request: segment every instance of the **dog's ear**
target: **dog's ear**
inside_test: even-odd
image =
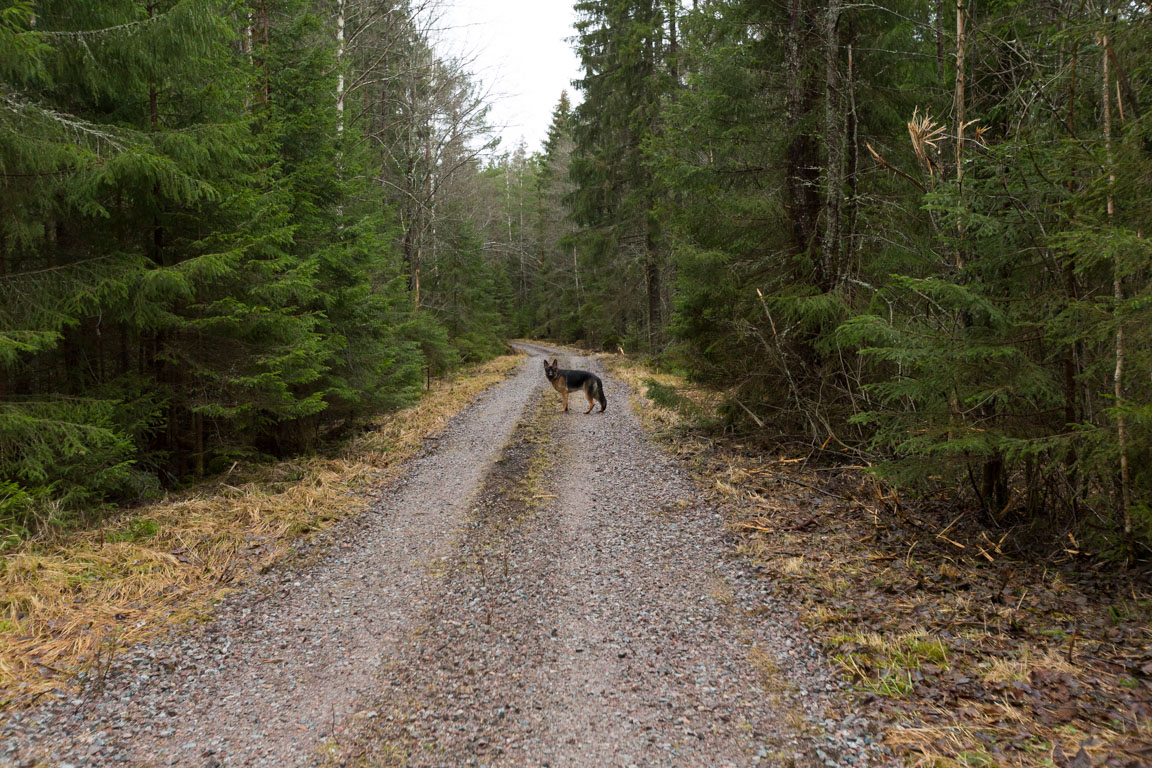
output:
[[[543,362],[544,368],[547,369],[550,367],[550,363],[549,363],[546,358]]]
[[[558,367],[558,359],[553,358],[552,367]]]

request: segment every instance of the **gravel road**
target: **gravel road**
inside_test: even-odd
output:
[[[709,505],[683,468],[652,444],[631,411],[625,386],[605,376],[596,360],[570,357],[537,345],[521,345],[529,356],[514,375],[476,401],[412,462],[399,482],[383,490],[372,511],[332,530],[289,566],[275,569],[223,603],[214,619],[199,629],[135,648],[112,666],[100,691],[14,715],[0,730],[0,765],[95,765],[725,766],[836,766],[889,764],[866,718],[848,714],[845,695],[787,607],[777,604],[748,566],[732,554],[720,512]],[[581,394],[566,414],[542,375],[542,354],[559,356],[563,367],[589,368],[604,377],[609,410],[584,416]]]

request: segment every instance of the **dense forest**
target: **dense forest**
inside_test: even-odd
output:
[[[122,0],[89,4],[48,0],[8,4],[0,14],[0,491],[0,528],[18,538],[44,522],[89,518],[107,503],[133,501],[228,467],[241,457],[280,456],[310,449],[318,440],[417,398],[423,381],[462,361],[488,357],[503,348],[494,263],[483,257],[476,213],[468,203],[480,194],[480,159],[492,145],[481,88],[458,61],[438,56],[429,41],[435,13],[406,3],[291,0]]]
[[[1020,526],[1089,538],[1092,547],[1123,559],[1147,554],[1152,528],[1149,422],[1152,404],[1149,248],[1144,236],[1152,202],[1152,123],[1145,113],[1152,28],[1148,4],[1073,0],[844,3],[840,0],[692,2],[589,0],[577,3],[583,101],[574,111],[561,102],[548,146],[517,188],[533,189],[516,251],[541,253],[521,282],[517,333],[583,340],[605,349],[647,350],[727,393],[729,427],[835,460],[867,461],[901,488],[976,509],[990,527]]]
[[[867,462],[901,488],[975,509],[989,526],[1022,525],[1081,536],[1119,560],[1148,555],[1152,532],[1149,423],[1152,418],[1152,289],[1144,228],[1152,201],[1152,123],[1143,110],[1152,63],[1152,13],[1146,4],[1074,0],[894,0],[855,5],[838,0],[580,0],[574,42],[584,69],[577,100],[560,93],[547,141],[538,152],[498,147],[488,123],[485,86],[433,45],[436,8],[397,0],[124,0],[93,4],[50,1],[8,3],[0,19],[0,527],[19,538],[47,519],[69,520],[213,473],[243,457],[289,455],[417,397],[425,378],[497,353],[508,336],[538,337],[651,355],[726,393],[723,427],[837,461]]]

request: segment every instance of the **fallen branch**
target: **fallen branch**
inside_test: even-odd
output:
[[[791,483],[809,489],[825,496],[849,503],[853,500],[841,495],[830,492],[816,486],[793,479],[784,475],[769,473],[769,477],[778,480]]]
[[[741,407],[755,422],[759,428],[763,429],[766,425],[759,417],[740,401],[736,397],[731,400]]]

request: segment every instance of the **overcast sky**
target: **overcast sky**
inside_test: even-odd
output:
[[[454,55],[464,53],[476,57],[471,67],[475,75],[496,94],[489,120],[498,126],[503,140],[500,151],[512,151],[522,136],[526,140],[529,153],[540,149],[546,135],[552,112],[563,90],[567,89],[575,104],[580,96],[569,83],[581,75],[576,55],[568,38],[575,34],[573,0],[445,0],[443,11],[443,52]]]

